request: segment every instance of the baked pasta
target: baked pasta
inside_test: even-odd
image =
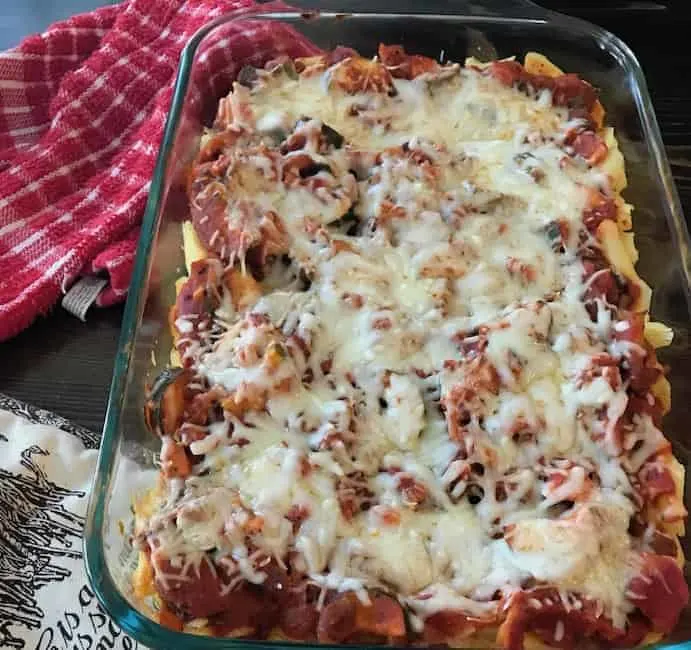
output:
[[[311,640],[326,643],[440,644],[493,647],[635,646],[670,633],[688,599],[679,543],[686,515],[682,499],[684,474],[659,426],[669,406],[669,387],[654,349],[669,342],[671,331],[648,318],[650,290],[637,274],[623,160],[593,86],[531,52],[522,65],[515,61],[442,63],[383,44],[374,60],[342,48],[324,55],[243,69],[203,138],[187,181],[191,218],[183,227],[187,274],[180,282],[169,320],[174,340],[172,367],[152,386],[146,414],[149,426],[162,439],[159,486],[135,503],[135,542],[141,552],[132,585],[139,604],[166,627],[217,636]]]

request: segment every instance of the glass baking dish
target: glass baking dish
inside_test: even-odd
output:
[[[424,3],[424,14],[372,13],[372,1],[349,2],[349,9],[363,9],[369,13],[312,13],[271,12],[270,5],[262,5],[259,13],[224,16],[208,24],[191,39],[182,56],[173,99],[152,184],[124,319],[109,400],[102,445],[85,530],[86,565],[94,591],[115,622],[142,644],[160,648],[263,647],[294,644],[207,638],[167,630],[137,611],[130,598],[128,580],[134,558],[121,525],[129,518],[132,498],[139,486],[152,485],[158,441],[145,430],[143,419],[145,385],[168,364],[171,341],[168,325],[168,310],[175,298],[174,282],[184,272],[179,222],[185,218],[184,169],[195,149],[203,126],[212,120],[219,98],[225,95],[239,66],[229,66],[228,78],[208,76],[206,62],[224,48],[231,30],[255,28],[270,20],[271,30],[294,29],[319,47],[349,46],[366,55],[374,55],[379,41],[404,45],[408,51],[462,62],[469,54],[484,60],[514,55],[521,57],[530,49],[543,53],[564,70],[576,72],[600,88],[609,124],[613,124],[627,163],[629,186],[623,196],[636,207],[634,218],[640,275],[653,287],[652,316],[675,329],[674,344],[660,351],[660,359],[669,365],[674,403],[665,428],[677,457],[687,468],[691,459],[690,446],[685,435],[691,400],[691,364],[688,302],[691,271],[690,242],[642,71],[628,47],[613,35],[594,25],[544,10],[525,0],[472,0],[455,2],[452,15],[444,13],[449,3]],[[662,648],[680,644],[691,649],[691,610],[686,610],[677,629]],[[686,483],[685,503],[691,509],[691,480]],[[686,556],[691,556],[688,540],[682,540]]]

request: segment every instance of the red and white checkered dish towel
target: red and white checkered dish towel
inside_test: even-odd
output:
[[[225,13],[252,9],[251,0],[131,0],[57,23],[42,34],[28,38],[17,48],[0,54],[0,340],[11,337],[30,324],[37,315],[47,312],[81,275],[101,273],[110,281],[96,301],[103,306],[122,300],[127,291],[142,214],[169,105],[180,52],[195,31],[210,20]],[[290,30],[278,30],[276,24],[254,23],[251,31],[229,28],[221,56],[205,56],[210,76],[217,72],[212,67],[224,66],[233,75],[246,60],[254,62],[284,53],[297,57],[316,50]]]

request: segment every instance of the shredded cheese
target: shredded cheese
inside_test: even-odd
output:
[[[226,180],[235,199],[222,219],[231,230],[245,218],[239,200],[255,201],[258,211],[274,210],[285,230],[287,265],[308,273],[308,286],[299,286],[277,258],[263,276],[263,295],[238,314],[225,294],[217,315],[223,325],[213,341],[194,348],[188,355],[203,382],[228,394],[256,397],[241,415],[234,413],[190,449],[203,457],[176,498],[164,503],[148,527],[159,552],[198,559],[212,548],[216,558],[227,558],[245,579],[259,584],[264,574],[250,561],[258,551],[283,563],[289,555],[314,584],[367,598],[367,588],[391,589],[421,620],[448,608],[479,618],[497,613],[496,590],[509,595],[530,578],[600,602],[604,613],[621,629],[632,606],[625,594],[636,554],[626,529],[634,509],[632,477],[666,442],[648,415],[634,417],[623,448],[612,431],[626,409],[628,382],[618,371],[636,350],[619,339],[611,309],[596,301],[586,308],[589,285],[580,248],[593,240],[582,224],[591,194],[609,183],[606,174],[566,155],[562,138],[574,125],[566,109],[552,106],[549,90],[531,97],[473,68],[453,69],[443,82],[395,79],[395,92],[348,94],[333,86],[335,68],[309,76],[268,75],[250,90],[234,85],[232,126],[252,134],[263,144],[239,153]],[[323,150],[317,143],[325,125],[342,135],[345,144]],[[278,130],[303,145],[279,154],[271,139]],[[300,155],[310,155],[311,174],[288,174]],[[183,336],[195,329],[184,319],[175,324]],[[261,525],[247,533],[247,517],[260,517]],[[557,642],[565,634],[562,622],[553,633]]]

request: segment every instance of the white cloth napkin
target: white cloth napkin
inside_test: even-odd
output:
[[[102,609],[88,582],[83,564],[82,549],[82,532],[90,487],[97,456],[99,436],[48,412],[22,404],[0,394],[0,648],[43,650],[94,650],[101,648],[131,650],[144,649],[116,625]]]

